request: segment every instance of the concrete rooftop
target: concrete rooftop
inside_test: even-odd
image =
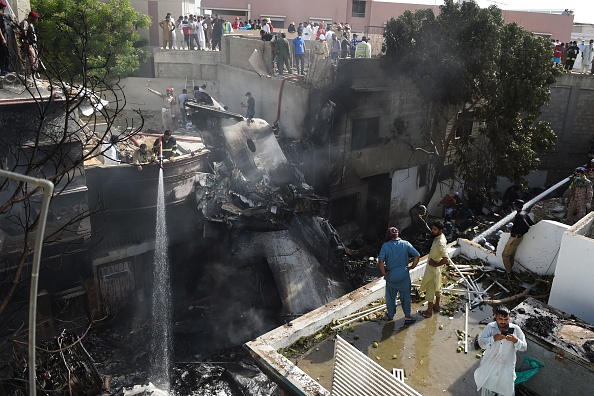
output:
[[[415,310],[424,308],[414,303],[416,322],[411,325],[404,325],[402,310],[398,310],[394,321],[385,321],[383,309],[376,315],[380,318],[369,321],[356,322],[351,326],[346,326],[338,334],[391,373],[393,368],[405,369],[405,383],[423,395],[476,395],[476,387],[473,377],[474,370],[478,367],[479,361],[476,357],[478,351],[474,349],[474,338],[485,326],[478,323],[491,317],[491,310],[488,306],[483,310],[478,308],[470,311],[468,327],[469,339],[468,353],[458,352],[457,348],[464,343],[458,337],[459,331],[465,330],[465,316],[463,311],[454,312],[451,317],[437,313],[428,319],[422,318]],[[334,337],[331,335],[313,346],[302,356],[288,358],[306,373],[328,390],[332,389],[332,373],[334,361]]]

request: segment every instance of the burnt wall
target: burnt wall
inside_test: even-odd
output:
[[[428,106],[418,97],[416,88],[411,81],[395,76],[387,77],[381,68],[379,59],[347,59],[338,63],[335,86],[331,99],[337,104],[329,146],[329,170],[332,220],[343,238],[352,236],[363,228],[368,235],[374,235],[387,226],[390,209],[391,184],[389,180],[395,170],[404,170],[428,163],[430,157],[419,151],[414,152],[411,148],[418,147],[428,148],[424,134],[428,129]],[[378,196],[387,198],[378,201]],[[378,180],[385,180],[378,186]]]

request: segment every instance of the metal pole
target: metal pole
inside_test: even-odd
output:
[[[515,211],[510,214],[506,216],[488,229],[480,234],[476,236],[471,240],[476,243],[480,238],[485,238],[495,232],[504,225],[514,218],[517,212]],[[533,205],[545,197],[549,194],[569,181],[571,177],[567,177],[524,204],[524,208],[527,208]]]
[[[28,347],[29,392],[29,396],[36,396],[36,329],[37,296],[41,254],[48,211],[55,184],[48,180],[35,178],[4,170],[0,170],[0,177],[3,177],[27,183],[34,184],[43,189],[43,196],[41,210],[39,216],[39,223],[37,227],[37,233],[34,247],[34,251],[31,275],[30,299],[29,310]]]

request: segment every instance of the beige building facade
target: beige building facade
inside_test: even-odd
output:
[[[354,32],[366,32],[369,27],[383,27],[385,22],[392,17],[396,18],[407,10],[412,10],[432,8],[437,15],[440,6],[408,3],[397,3],[378,0],[329,0],[321,2],[313,0],[287,1],[272,2],[265,0],[202,0],[200,13],[218,14],[230,20],[238,16],[243,20],[269,18],[276,28],[287,28],[291,22],[297,23],[306,21],[319,22],[337,22],[348,23]],[[572,31],[573,15],[565,15],[535,12],[513,11],[503,10],[504,21],[508,23],[514,22],[533,32],[548,37],[561,40],[569,40]]]

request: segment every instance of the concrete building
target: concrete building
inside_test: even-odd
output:
[[[138,11],[151,17],[152,23],[148,30],[149,31],[140,31],[142,37],[148,40],[150,46],[161,46],[161,32],[158,23],[164,19],[167,13],[171,13],[174,22],[181,15],[187,15],[196,13],[196,0],[162,0],[158,1],[154,0],[131,0],[131,5]]]
[[[303,21],[322,22],[335,22],[349,23],[354,31],[362,32],[366,31],[371,27],[383,27],[385,22],[392,17],[396,18],[405,11],[430,8],[437,14],[440,6],[409,3],[399,3],[376,0],[332,0],[321,2],[310,0],[305,0],[297,2],[271,2],[263,0],[201,0],[201,13],[211,12],[233,20],[237,16],[245,20],[267,18],[271,20],[273,25],[278,28],[287,28],[292,21],[298,23]],[[573,15],[564,15],[547,13],[504,10],[503,16],[506,23],[514,22],[533,32],[543,36],[567,41],[572,33]]]

